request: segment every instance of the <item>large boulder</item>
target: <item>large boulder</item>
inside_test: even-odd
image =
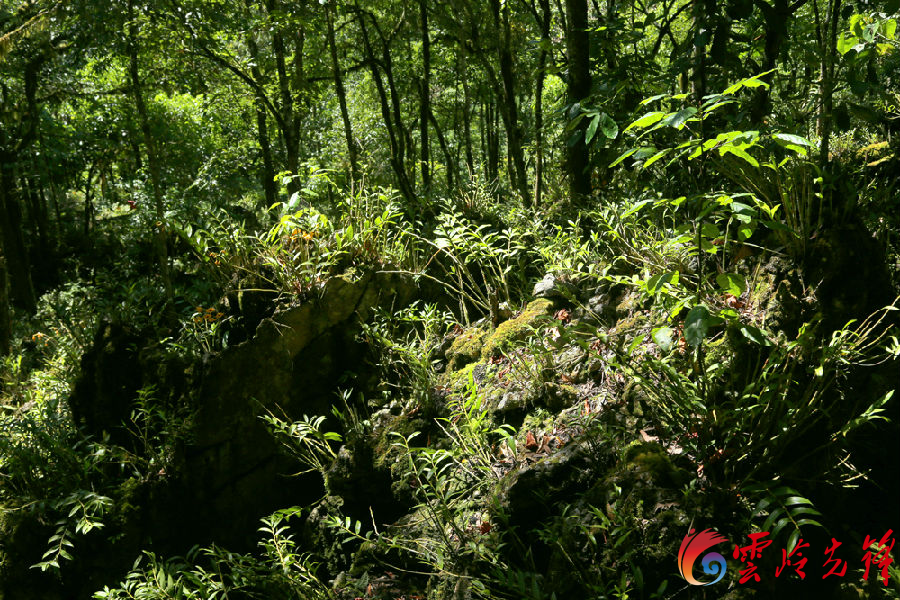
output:
[[[240,534],[254,531],[257,519],[283,506],[314,501],[324,493],[320,480],[284,476],[296,470],[295,463],[283,455],[261,416],[271,414],[293,420],[305,415],[329,415],[340,380],[350,377],[345,386],[352,386],[365,356],[366,347],[356,340],[357,323],[368,318],[375,306],[404,306],[413,300],[418,289],[411,277],[397,274],[369,272],[354,280],[338,277],[327,281],[317,299],[275,313],[272,317],[262,321],[252,339],[228,349],[207,361],[197,399],[191,444],[187,445],[183,476],[193,489],[198,529],[217,532],[219,543],[249,543]]]

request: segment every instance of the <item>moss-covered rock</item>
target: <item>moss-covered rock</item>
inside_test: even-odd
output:
[[[573,443],[536,462],[508,474],[501,483],[497,495],[497,503],[501,510],[507,517],[511,525],[529,526],[541,519],[554,512],[554,504],[566,498],[571,498],[587,489],[594,477],[589,449],[585,445]]]
[[[516,342],[526,339],[545,316],[550,313],[553,307],[552,301],[543,298],[530,302],[523,311],[516,317],[500,324],[484,342],[481,352],[481,358],[487,358],[498,355],[503,351],[508,350]]]
[[[665,449],[659,444],[655,442],[635,442],[625,448],[625,467],[645,472],[656,485],[672,488],[679,488],[684,481],[686,474],[676,468]]]
[[[481,355],[487,333],[485,330],[475,328],[465,331],[454,339],[450,347],[446,352],[446,358],[448,362],[448,370],[453,373],[478,360]]]
[[[578,394],[576,389],[570,385],[565,385],[548,382],[543,384],[541,392],[541,398],[546,407],[550,410],[558,412],[573,405],[578,400]]]

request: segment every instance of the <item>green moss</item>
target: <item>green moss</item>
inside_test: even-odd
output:
[[[628,292],[624,296],[615,307],[616,315],[618,319],[625,319],[631,316],[642,307],[643,299],[637,292]]]
[[[504,322],[500,324],[484,343],[481,352],[481,358],[488,358],[495,355],[510,348],[514,342],[526,339],[540,320],[552,310],[553,302],[547,299],[538,299],[529,303],[519,316]]]
[[[683,473],[678,470],[672,462],[665,449],[659,444],[655,442],[646,442],[636,441],[625,447],[624,458],[629,467],[641,470],[649,474],[656,483],[671,487],[679,487],[683,480]]]
[[[549,382],[544,384],[542,392],[544,402],[549,409],[553,411],[560,411],[573,405],[578,400],[578,391],[572,386]]]
[[[464,390],[473,371],[483,361],[478,361],[467,364],[455,371],[448,370],[445,380],[446,385],[452,390],[457,391]]]
[[[476,362],[481,354],[487,332],[480,329],[470,329],[457,337],[453,342],[447,351],[446,355],[448,362],[448,370],[452,372],[460,369],[471,363]]]

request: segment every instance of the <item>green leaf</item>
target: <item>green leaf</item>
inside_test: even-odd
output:
[[[615,166],[619,164],[624,160],[638,151],[638,148],[634,148],[627,151],[621,155],[614,161],[609,165],[610,168]]]
[[[800,530],[796,529],[789,537],[786,550],[789,556],[791,554],[798,542],[800,538]]]
[[[851,49],[859,43],[859,40],[856,36],[849,32],[845,31],[840,34],[836,43],[836,47],[839,53],[843,55],[847,54]]]
[[[702,305],[698,305],[690,310],[685,320],[684,335],[686,342],[693,347],[699,347],[702,343],[707,333],[710,322],[710,314],[706,307]]]
[[[649,112],[644,115],[626,127],[625,131],[635,128],[645,128],[658,122],[667,114],[658,110],[654,112]]]
[[[582,130],[578,129],[569,137],[566,143],[567,147],[574,147],[582,137]]]
[[[734,94],[744,87],[752,88],[761,87],[769,87],[769,85],[760,79],[775,70],[773,69],[738,82],[726,89],[722,94],[729,95]]]
[[[639,212],[643,207],[652,202],[652,200],[643,200],[638,202],[637,202],[626,210],[625,212],[621,214],[619,218],[622,220],[624,220],[635,214]]]
[[[605,137],[609,139],[616,139],[618,132],[618,126],[614,119],[605,113],[602,113],[600,117],[600,128]]]
[[[587,144],[590,144],[598,128],[600,121],[600,115],[595,115],[589,124],[586,131],[585,138]]]
[[[714,239],[720,237],[721,233],[719,229],[715,224],[711,223],[704,223],[701,228],[701,234],[705,237],[710,239]]]
[[[749,340],[761,346],[769,346],[773,344],[761,329],[750,325],[743,325],[739,330],[742,335]]]
[[[736,273],[723,273],[716,276],[716,281],[722,290],[737,297],[741,296],[746,289],[746,283],[743,277]]]
[[[778,141],[785,142],[791,144],[809,147],[813,147],[813,143],[804,137],[792,134],[776,133],[771,136]]]
[[[639,106],[644,106],[662,98],[666,97],[666,94],[658,94],[645,99],[640,102]]]
[[[800,526],[809,525],[817,527],[825,527],[820,522],[812,519],[799,519],[796,523],[798,527]]]
[[[870,43],[874,41],[877,27],[877,24],[872,23],[867,25],[863,30],[862,35],[863,39],[867,42]]]
[[[652,295],[655,294],[662,289],[663,285],[667,283],[677,284],[679,277],[679,273],[675,271],[654,275],[647,282],[647,292]]]
[[[659,151],[645,162],[643,165],[643,168],[647,168],[655,162],[667,155],[671,150],[671,148],[666,148]]]
[[[678,129],[682,128],[687,120],[692,117],[697,113],[697,108],[692,106],[691,106],[671,114],[665,118],[659,125],[667,126]]]
[[[727,153],[735,155],[751,165],[755,167],[759,167],[758,161],[750,155],[741,147],[727,145],[729,146],[723,146],[719,148],[720,155],[723,156]]]
[[[652,333],[652,337],[654,341],[660,348],[664,352],[668,353],[673,348],[673,336],[674,330],[669,327],[661,327],[653,330]]]

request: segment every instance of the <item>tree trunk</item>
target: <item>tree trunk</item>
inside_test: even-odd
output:
[[[13,172],[14,158],[6,151],[0,154],[0,249],[5,259],[11,291],[10,298],[13,304],[31,314],[36,310],[36,300],[23,232],[21,211],[16,195]]]
[[[91,164],[85,181],[84,196],[83,223],[83,234],[90,243],[93,224],[94,208],[92,198],[92,182],[95,165]]]
[[[526,206],[530,201],[527,183],[527,179],[522,142],[521,128],[519,122],[511,46],[511,35],[509,13],[509,2],[504,2],[501,9],[500,0],[491,0],[492,8],[494,15],[495,26],[502,32],[501,43],[498,49],[500,69],[502,84],[502,93],[499,98],[500,102],[500,112],[503,117],[507,133],[508,155],[513,164],[510,174],[511,183]]]
[[[277,195],[276,186],[274,180],[275,176],[274,163],[271,151],[271,145],[268,133],[267,116],[265,101],[258,90],[255,90],[255,102],[258,140],[263,161],[263,168],[260,176],[265,196],[266,209],[276,203]],[[252,60],[251,73],[254,79],[261,84],[263,80],[262,74],[259,64],[259,54],[257,45],[252,32],[247,32],[247,47]]]
[[[569,70],[567,100],[570,105],[584,101],[590,94],[591,85],[589,43],[587,28],[587,0],[566,0],[567,24],[567,47]],[[571,198],[590,195],[591,191],[590,162],[589,149],[586,143],[586,131],[588,123],[586,119],[582,119],[576,128],[578,135],[577,142],[568,146],[567,166]]]
[[[403,156],[403,134],[398,124],[394,123],[383,80],[374,56],[366,24],[366,13],[360,10],[357,4],[357,9],[364,46],[366,61],[369,65],[379,98],[383,120],[388,132],[391,151],[391,164],[397,179],[398,186],[405,199],[410,202],[415,201],[415,194],[406,172]]]
[[[138,53],[137,26],[135,19],[133,0],[129,0],[128,15],[130,20],[128,46],[130,75],[132,87],[132,94],[137,110],[146,150],[149,175],[154,202],[156,220],[155,227],[155,239],[160,278],[162,282],[167,303],[171,304],[173,293],[171,281],[169,274],[167,248],[167,233],[165,221],[164,201],[160,181],[160,173],[155,143],[143,94],[139,73]]]
[[[21,175],[20,180],[20,187],[22,195],[27,197],[33,232],[37,238],[37,243],[32,246],[34,258],[33,262],[36,273],[33,279],[33,283],[38,290],[51,289],[56,283],[56,270],[54,260],[54,244],[50,232],[48,213],[41,197],[37,192],[36,175]]]
[[[279,92],[281,100],[281,112],[284,125],[282,132],[286,158],[285,169],[292,174],[298,173],[299,159],[298,123],[295,117],[291,84],[287,71],[286,62],[286,54],[283,34],[277,30],[273,34],[272,41],[275,58]],[[273,0],[268,0],[265,5],[270,14],[274,12],[276,8]],[[299,184],[292,180],[287,187],[290,192],[296,192]]]
[[[347,106],[346,94],[338,58],[335,35],[333,9],[330,1],[326,6],[327,36],[336,92],[338,97],[346,144],[351,165],[351,173],[352,181],[358,182],[361,178],[358,166],[357,149]]]
[[[707,0],[694,0],[693,11],[693,24],[692,28],[694,61],[692,78],[693,92],[697,105],[701,104],[707,88],[706,47],[710,35],[707,24],[710,8],[707,4]],[[711,8],[714,9],[714,3]]]
[[[469,176],[474,175],[474,155],[472,145],[471,127],[472,111],[471,97],[468,83],[467,70],[467,64],[464,58],[461,58],[462,83],[464,95],[463,102],[463,112],[462,119],[463,123],[466,163]]]
[[[770,5],[766,2],[760,2],[755,5],[761,9],[764,17],[765,39],[762,69],[763,72],[772,70],[776,67],[777,59],[788,32],[788,22],[793,15],[788,5],[788,0],[775,0],[774,5]],[[759,125],[764,117],[770,112],[770,104],[771,86],[761,86],[755,90],[750,112],[752,124]],[[765,76],[762,80],[770,84],[774,79],[774,73]]]
[[[446,163],[446,176],[448,191],[453,189],[453,185],[456,168],[455,162],[442,131],[436,118],[429,108],[429,113],[428,117],[436,133],[441,150],[444,155]]]
[[[820,76],[818,129],[821,142],[820,147],[820,165],[827,176],[830,172],[830,139],[833,127],[833,106],[834,76],[836,60],[836,44],[841,0],[828,0],[824,22],[819,18],[818,0],[814,0],[813,4],[815,13],[821,56]]]
[[[535,207],[539,206],[542,198],[543,176],[543,115],[542,98],[546,73],[545,72],[547,56],[550,45],[551,12],[549,0],[540,0],[541,14],[541,45],[538,62],[538,69],[536,75],[535,102],[535,176],[533,196],[533,203]]]
[[[12,335],[11,329],[11,316],[8,291],[8,282],[6,264],[4,255],[0,251],[0,357],[7,355],[10,351],[10,343]],[[1,248],[3,243],[0,243]]]
[[[421,168],[423,191],[426,196],[430,193],[431,181],[429,166],[429,153],[428,123],[431,112],[430,105],[430,71],[431,67],[430,44],[428,25],[428,17],[427,0],[419,0],[423,64],[423,71],[420,89],[420,122]],[[446,165],[449,173],[450,165]]]

